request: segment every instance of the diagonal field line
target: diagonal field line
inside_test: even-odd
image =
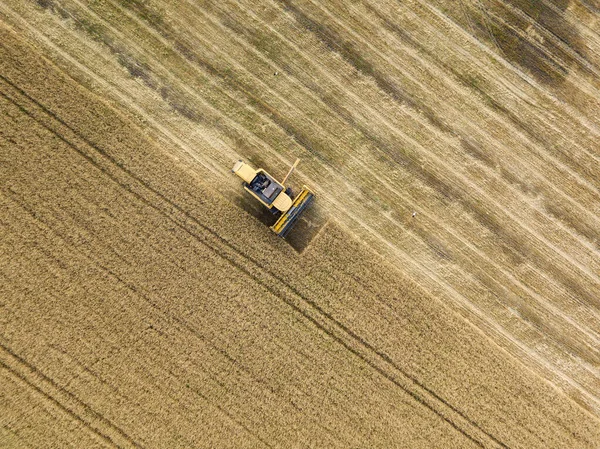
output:
[[[121,277],[95,257],[80,251],[79,255],[85,258],[93,265],[129,290],[132,294],[137,296],[143,301],[149,305],[152,310],[162,315],[169,324],[180,326],[192,335],[192,337],[211,347],[214,351],[235,365],[235,369],[238,369],[254,379],[252,373],[224,350],[216,346],[185,320],[173,314],[161,307],[161,302],[152,298],[139,288]],[[13,202],[28,215],[37,221],[38,226],[53,233],[56,238],[68,246],[72,244],[55,230],[51,225],[41,218],[39,214],[14,194],[9,191],[6,199]],[[198,389],[193,391],[211,406],[217,408],[233,422],[253,437],[260,441],[267,447],[272,448],[270,444],[254,432],[246,425],[220,404],[210,399]],[[62,391],[68,391],[68,382],[58,387]],[[94,366],[99,360],[85,368],[91,372]],[[214,379],[214,374],[204,368],[203,371]],[[175,402],[181,398],[170,396]],[[0,270],[0,278],[5,277]],[[117,447],[124,447],[122,444]],[[62,353],[66,353],[59,349]]]
[[[460,173],[456,173],[456,177],[473,191],[478,192],[480,196],[487,199],[492,204],[497,204],[497,209],[500,210],[513,221],[516,225],[524,230],[534,238],[544,243],[547,247],[551,249],[572,265],[577,267],[588,279],[597,284],[600,280],[600,276],[559,248],[542,235],[531,228],[512,212],[502,205],[497,202],[484,190],[472,182],[464,175]],[[440,166],[444,166],[445,162],[439,157],[431,152],[427,152],[425,148],[415,140],[400,130],[396,130],[396,132],[410,142],[412,146],[426,152],[428,156]],[[382,117],[381,119],[391,130],[395,129],[394,125]],[[381,53],[371,44],[368,42],[364,43],[375,53]],[[338,22],[338,19],[333,16],[329,11],[324,10],[324,13],[330,17],[333,21]],[[348,28],[350,34],[359,40],[359,37],[352,29]],[[277,0],[289,4],[289,0]],[[398,69],[395,63],[389,62]],[[593,217],[598,221],[598,217]]]
[[[4,80],[39,109],[46,118],[59,124],[51,126],[41,121],[35,114],[12,99],[10,100],[24,112],[54,134],[72,149],[131,195],[153,209],[201,243],[253,279],[264,288],[293,308],[298,313],[381,375],[400,388],[419,403],[437,415],[452,427],[480,447],[509,447],[468,417],[417,379],[406,372],[389,357],[337,320],[312,300],[287,283],[285,279],[276,274],[265,270],[258,261],[243,253],[177,204],[119,163],[97,146],[85,138],[36,100],[9,81]],[[57,125],[64,127],[92,150],[93,157],[55,129]],[[142,190],[155,197],[155,201],[136,191],[131,185],[120,180],[122,176],[135,180]],[[257,278],[255,272],[263,272],[267,279]],[[205,235],[199,235],[193,227],[200,228]],[[167,207],[160,205],[155,203],[166,203]],[[112,173],[116,167],[118,175]]]
[[[365,229],[367,229],[371,234],[375,235],[377,235],[372,232],[375,231],[371,228],[365,227]],[[360,225],[364,227],[365,226],[367,225],[364,223],[360,223]],[[407,262],[410,263],[410,261]],[[439,283],[439,278],[438,281]]]
[[[591,338],[592,335],[588,329],[582,329],[579,324],[563,314],[552,304],[548,303],[538,294],[525,285],[505,269],[497,264],[479,250],[469,242],[457,234],[453,234],[453,237],[459,240],[461,244],[468,248],[482,258],[485,259],[503,273],[510,280],[511,284],[516,285],[538,301],[542,306],[550,309],[552,313],[562,317],[572,325]],[[407,199],[396,189],[392,188],[387,181],[383,179],[360,160],[355,161],[374,179],[376,179],[385,187],[389,190],[390,194],[399,198],[402,202],[406,203]],[[127,14],[130,19],[143,26],[139,19],[126,10],[122,9],[119,5],[115,5],[123,14]],[[309,116],[305,116],[306,121],[313,124],[315,128],[321,128],[327,135],[332,133],[328,130],[323,128]],[[152,28],[149,28],[149,32],[166,45],[165,38]],[[114,28],[100,16],[93,12],[89,12],[108,27],[112,29]],[[265,89],[269,89],[268,84],[258,77],[255,77],[258,83],[265,87]],[[253,74],[248,72],[243,66],[239,68],[246,74],[252,78]],[[284,98],[280,98],[289,108],[294,107]],[[198,96],[188,90],[188,93],[198,99]],[[199,14],[206,15],[203,11],[196,9]],[[233,64],[230,58],[225,55],[224,58]],[[210,42],[203,42],[203,45],[210,46]],[[259,54],[256,56],[265,59],[263,55]],[[77,0],[72,0],[82,7]],[[113,31],[123,37],[117,30]],[[403,229],[407,232],[411,232],[409,229]],[[281,70],[278,66],[273,68]],[[137,50],[143,54],[143,50]],[[348,150],[348,154],[352,154],[352,152]],[[428,217],[430,218],[435,221],[434,217]],[[193,66],[190,68],[197,70]],[[279,97],[277,93],[273,94]]]
[[[104,442],[114,447],[127,447],[144,448],[121,429],[71,393],[62,388],[36,368],[14,352],[10,348],[0,335],[0,367],[4,368],[14,377],[50,402],[55,407],[59,409],[81,424]]]

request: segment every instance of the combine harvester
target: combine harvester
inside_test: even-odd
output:
[[[232,172],[239,176],[243,181],[243,186],[249,192],[274,214],[279,214],[279,219],[269,228],[281,237],[285,237],[303,212],[307,208],[314,198],[314,194],[308,187],[304,186],[300,193],[292,200],[291,196],[292,192],[290,188],[285,188],[285,183],[292,172],[299,163],[299,159],[297,159],[281,183],[277,181],[263,169],[254,169],[241,160],[235,163]]]

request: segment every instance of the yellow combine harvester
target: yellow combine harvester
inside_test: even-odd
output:
[[[285,183],[292,172],[299,162],[298,158],[281,183],[277,181],[263,169],[254,169],[241,160],[235,163],[232,172],[239,176],[243,181],[244,188],[249,192],[273,213],[279,215],[278,221],[270,227],[278,236],[285,237],[302,213],[308,206],[314,198],[314,194],[308,187],[304,186],[300,193],[292,200],[291,196],[292,194],[291,189],[285,187]]]

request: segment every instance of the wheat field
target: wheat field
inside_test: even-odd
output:
[[[0,201],[0,372],[0,445],[10,447],[423,447],[600,448],[600,330],[599,9],[592,1],[328,1],[205,2],[8,0],[0,3]],[[288,243],[269,233],[264,212],[245,195],[229,169],[240,158],[281,177],[297,156],[302,162],[291,178],[292,187],[308,184],[318,198]]]

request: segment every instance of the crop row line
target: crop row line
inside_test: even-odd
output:
[[[173,314],[167,309],[160,306],[161,302],[152,299],[150,295],[144,292],[137,286],[123,278],[98,258],[94,256],[93,251],[89,254],[79,248],[81,253],[97,267],[150,305],[152,309],[177,323],[205,343],[211,346],[214,350],[227,359],[239,369],[251,377],[254,377],[253,373],[246,368],[237,360],[228,354],[227,351],[217,346],[203,335],[192,325]],[[19,195],[9,187],[7,193],[9,198],[16,202],[26,213],[67,244],[73,245],[73,242],[67,241],[67,237],[61,235],[55,231],[50,223],[41,218],[40,214],[26,204],[26,200]],[[200,243],[205,248],[213,252],[239,269],[243,271],[243,261],[236,261],[223,253],[215,250],[216,242],[203,240],[203,235],[191,231],[186,227],[178,226],[190,237]],[[220,409],[238,424],[270,448],[270,445],[259,436],[250,431],[246,425],[215,402],[214,406]],[[38,118],[37,122],[64,142],[67,143],[63,134],[53,131]],[[126,180],[116,182],[120,188],[131,187]],[[100,169],[103,175],[108,176],[114,181],[110,172],[102,167],[95,167]],[[245,273],[251,275],[252,269],[249,268]],[[158,211],[163,216],[169,217],[164,212]],[[129,189],[125,189],[131,194],[136,194]],[[317,427],[322,427],[321,423],[316,422]],[[258,278],[254,277],[255,282],[259,283]],[[7,98],[1,91],[0,96]],[[152,208],[149,202],[144,203]],[[262,383],[259,378],[255,380]],[[36,118],[29,115],[30,118]]]
[[[479,251],[459,236],[453,236],[459,239],[463,245],[467,246],[471,250],[476,252],[478,256],[483,258],[493,265],[509,278],[509,282],[517,284],[531,296],[536,297],[538,301],[543,303],[542,298],[525,285],[518,281],[513,275],[502,268],[497,266],[493,261],[488,259]],[[401,195],[396,191],[392,189],[390,185],[384,180],[379,178],[376,173],[370,171],[368,167],[357,160],[361,167],[367,171],[383,185],[390,190],[390,194],[399,197],[404,202],[406,202],[406,198]],[[261,100],[253,94],[249,92],[241,85],[234,80],[231,82],[236,83],[235,88],[251,98],[252,98],[254,105],[260,106]],[[377,142],[377,146],[379,150],[385,153],[391,154],[390,150],[386,151],[384,149],[388,146],[373,135],[371,138]],[[155,36],[162,40],[165,45],[164,39],[167,37],[172,37],[169,31],[159,30],[160,35]],[[357,123],[355,126],[358,127],[363,134],[369,135],[367,130],[362,126]],[[280,119],[275,118],[277,124],[287,130],[286,124],[280,122]],[[146,25],[147,30],[155,35],[158,33],[153,28]],[[547,307],[554,311],[555,307],[551,304],[547,304],[543,307]],[[256,77],[259,84],[261,84],[268,88],[260,78]],[[129,11],[123,10],[117,6],[124,14],[130,15]],[[246,69],[242,66],[238,65],[239,69],[246,72]],[[264,56],[257,52],[258,57],[264,60]],[[571,320],[570,324],[579,327],[579,325]],[[197,10],[199,14],[205,15],[205,11]],[[139,23],[140,20],[134,17],[129,17],[132,19]],[[203,45],[210,46],[210,43],[203,41]],[[319,125],[313,122],[314,127],[318,127]],[[106,26],[110,26],[111,25],[103,21]],[[288,108],[293,106],[287,102]],[[421,238],[423,238],[422,233],[419,233]],[[248,76],[253,76],[249,72]],[[274,93],[277,97],[278,93],[274,92]],[[308,116],[309,121],[313,121]],[[245,41],[240,43],[244,45]],[[563,318],[566,315],[561,314]],[[141,26],[145,26],[144,24],[140,24]],[[196,70],[196,68],[192,66],[192,68]],[[427,182],[427,178],[423,181]],[[211,73],[215,71],[214,68]],[[97,13],[91,13],[95,15]],[[203,61],[202,64],[206,64]],[[285,102],[285,99],[281,100]],[[349,152],[350,155],[353,152]],[[447,187],[448,190],[451,187]],[[409,229],[407,232],[411,232]],[[489,288],[493,288],[488,285]],[[588,333],[585,330],[583,332]]]
[[[416,0],[421,6],[462,36],[487,54],[494,63],[499,64],[518,77],[525,81],[543,95],[548,100],[553,104],[559,103],[566,111],[569,115],[569,117],[578,121],[582,125],[595,134],[600,132],[598,126],[595,122],[591,122],[588,117],[582,114],[578,114],[575,112],[582,112],[578,108],[563,101],[548,87],[535,80],[516,65],[512,64],[500,54],[498,54],[478,40],[476,36],[472,36],[459,25],[450,17],[443,13],[439,8],[424,0]],[[486,65],[476,58],[472,58],[471,62],[487,71]],[[587,96],[590,93],[586,92]],[[397,3],[399,1],[393,0]]]
[[[144,292],[137,286],[123,278],[96,257],[80,248],[80,252],[96,266],[150,305],[156,311],[174,321],[190,332],[197,338],[209,345],[217,352],[227,359],[239,369],[251,377],[256,377],[237,360],[231,356],[224,350],[205,338],[197,329],[159,305],[160,301],[153,300],[150,295]],[[7,194],[14,201],[32,217],[51,231],[67,244],[74,245],[72,241],[67,241],[67,236],[60,235],[53,229],[51,224],[42,219],[38,213],[26,204],[25,200],[9,187]],[[189,236],[204,246],[202,247],[213,252],[239,269],[243,271],[243,261],[236,261],[229,256],[225,257],[223,253],[215,250],[216,242],[203,240],[203,235],[190,231],[187,227],[177,226]],[[121,188],[127,187],[126,191],[135,196],[135,192],[130,190],[131,186],[127,180],[117,182],[109,171],[101,167],[95,167],[100,169],[102,174],[108,176]],[[37,122],[68,145],[64,135],[51,129],[37,118]],[[261,437],[251,432],[241,421],[234,419],[230,413],[224,410],[222,411],[227,414],[238,424],[264,443],[269,446]],[[164,211],[158,211],[163,216],[173,221]],[[12,101],[4,93],[0,92],[0,96]],[[249,268],[246,272],[250,276],[253,270]],[[321,423],[316,422],[317,427],[323,427]],[[213,404],[218,408],[223,409],[219,404]],[[53,118],[58,119],[54,114],[49,112]],[[147,206],[152,207],[151,203],[145,202]],[[17,105],[21,111],[25,112],[22,107]],[[258,283],[258,278],[251,277]],[[255,381],[262,383],[259,378]],[[31,118],[36,119],[31,115],[27,115]],[[76,133],[74,137],[80,137]],[[338,435],[338,439],[343,437]]]
[[[487,200],[492,204],[496,204],[497,209],[509,218],[519,227],[529,234],[531,238],[539,241],[576,267],[591,280],[597,281],[598,276],[586,267],[581,264],[565,251],[554,244],[543,235],[533,229],[524,222],[518,214],[509,210],[499,203],[484,189],[470,181],[464,174],[457,172],[454,179],[448,179],[449,184],[454,185],[457,183],[462,183],[468,187],[465,191],[476,192],[482,197]],[[310,31],[316,34],[319,39],[326,43],[333,44],[329,29],[321,25],[325,30],[324,32],[318,28],[320,25],[312,19],[305,15],[300,9],[296,8],[287,0],[281,0],[299,17],[299,21]],[[431,160],[436,161],[436,165],[443,166],[447,163],[432,152],[428,152],[428,156]],[[417,142],[409,136],[404,136],[416,148],[425,149]],[[364,43],[375,52],[380,53],[371,43]],[[337,18],[333,17],[331,13],[325,11],[332,21],[339,22]],[[344,48],[334,48],[334,50],[344,56]],[[389,123],[382,118],[382,123],[384,123],[392,129],[394,129],[393,125]],[[357,40],[362,38],[348,28]],[[398,130],[395,131],[401,135],[406,134]],[[477,201],[479,198],[473,198],[468,201]],[[390,61],[395,68],[396,64]],[[472,206],[476,211],[477,207]],[[391,93],[395,93],[395,88]],[[582,212],[584,208],[580,206]],[[591,216],[597,220],[597,217]]]
[[[548,188],[559,194],[564,198],[570,198],[562,190],[547,182],[545,178],[537,175],[540,167],[534,164],[548,164],[554,169],[569,173],[575,183],[587,189],[594,195],[599,194],[598,187],[593,185],[569,165],[576,164],[583,173],[587,167],[582,167],[581,163],[574,161],[570,155],[559,148],[562,157],[547,153],[547,143],[538,135],[526,126],[518,116],[494,99],[479,86],[475,83],[471,82],[454,67],[443,59],[437,56],[423,44],[403,30],[391,20],[367,2],[364,6],[390,31],[395,45],[410,52],[411,56],[430,71],[438,70],[448,72],[454,78],[449,86],[454,90],[465,89],[470,93],[476,93],[485,104],[477,105],[471,101],[470,95],[461,95],[461,102],[468,102],[482,112],[486,113],[499,125],[504,122],[503,117],[509,120],[503,127],[517,133],[524,139],[530,140],[531,144],[523,146],[522,151],[533,154],[536,158],[536,163],[532,163],[525,158],[516,157],[520,164],[532,165],[536,170],[532,170],[538,182],[546,183]],[[520,98],[539,113],[545,111],[540,106],[535,104],[530,97],[519,94]],[[489,68],[481,65],[476,59],[473,63],[484,73],[489,73]],[[587,153],[587,149],[580,146],[579,142],[572,142],[576,149]],[[368,21],[374,28],[380,25],[361,16],[361,20]],[[495,149],[499,148],[500,142],[491,136],[485,136],[494,140]],[[477,127],[470,127],[469,131],[473,133],[482,133]],[[504,84],[491,76],[486,81]],[[503,85],[503,90],[511,91],[513,90]],[[417,55],[410,47],[417,50]],[[455,109],[455,113],[463,113]],[[582,212],[586,209],[580,206]],[[428,57],[423,58],[421,53]],[[527,167],[531,171],[533,167]]]
[[[562,229],[567,231],[568,232],[573,232],[569,229],[565,229],[563,225],[559,222],[555,222],[555,224],[556,224],[562,228]],[[283,127],[283,129],[287,129],[287,127],[283,124],[278,121],[276,124],[279,126]],[[155,31],[151,28],[146,28],[151,32]],[[252,95],[245,91],[244,91],[246,94],[250,95]],[[254,98],[252,98],[256,101],[258,99]],[[574,234],[573,237],[575,238]],[[272,119],[274,118],[272,117],[271,117]],[[294,137],[294,135],[291,136]]]
[[[495,269],[499,270],[508,278],[508,282],[527,292],[527,294],[535,298],[545,307],[556,313],[556,307],[552,304],[547,303],[535,292],[522,283],[506,270],[499,266],[459,235],[453,233],[451,237],[460,241],[461,245],[465,246],[492,265]],[[408,203],[409,201],[399,192],[391,187],[388,181],[382,179],[365,164],[357,159],[356,162],[375,179],[388,189],[390,195],[397,197],[401,201],[396,204]],[[375,136],[372,136],[364,126],[358,123],[355,123],[356,128],[375,142],[378,149],[390,158],[392,153],[391,149],[387,148],[387,144]],[[261,105],[261,100],[248,91],[242,86],[236,83],[235,87],[253,100],[253,104],[257,105]],[[281,123],[281,119],[276,118],[279,115],[274,112],[271,118],[275,120],[280,127],[287,129],[286,123]],[[418,230],[414,231],[405,228],[406,232],[416,233],[420,238],[424,238],[424,233]],[[425,183],[433,184],[435,182],[430,178],[422,178]],[[310,117],[306,119],[316,127],[320,127],[319,123],[315,123]],[[579,324],[572,321],[566,318],[575,327],[579,328]],[[257,77],[259,83],[269,88],[264,82]],[[282,99],[289,108],[294,107]],[[148,28],[149,32],[156,33],[152,28]],[[561,317],[565,318],[564,313],[558,313]],[[589,336],[587,329],[582,331]],[[265,57],[258,52],[259,57],[263,58]],[[348,150],[348,154],[352,155],[352,151]],[[450,186],[446,184],[446,189],[450,189]],[[239,69],[245,71],[242,65]],[[203,42],[204,45],[210,45],[209,43]],[[428,216],[429,219],[436,220],[432,217]],[[127,10],[122,13],[128,14]],[[248,76],[253,76],[249,72]],[[275,91],[274,95],[279,95]],[[323,132],[328,132],[325,128]]]
[[[581,303],[581,297],[580,299],[577,295],[573,295],[571,291],[569,289],[569,294],[576,302]],[[555,283],[555,281],[552,281],[548,279],[548,277],[542,274],[540,274],[545,280],[546,283],[549,282]],[[359,224],[364,227],[370,232],[374,231],[373,230],[368,228],[365,224],[359,221]],[[354,216],[349,217],[353,220],[357,220],[357,218],[358,217]],[[569,285],[569,281],[568,283],[566,279],[562,281],[567,283],[564,285]],[[594,304],[593,297],[592,299],[592,304]],[[514,343],[514,339],[511,339],[513,343]],[[273,30],[273,31],[277,32],[274,30]],[[409,263],[411,262],[409,261],[408,261]],[[553,368],[556,369],[556,367]],[[568,382],[571,383],[571,381]],[[202,11],[197,11],[200,12]]]
[[[583,69],[600,78],[600,71],[589,61],[579,53],[572,48],[565,40],[550,30],[540,24],[532,17],[522,10],[503,0],[495,0],[502,7],[519,17],[528,21],[536,30],[541,32],[543,36],[552,41],[560,48],[578,62]],[[541,0],[540,2],[545,4],[547,8],[551,9],[557,14],[563,15],[557,10],[556,6]],[[548,55],[551,59],[553,56],[546,51],[543,47],[538,49]],[[535,42],[530,41],[530,43],[535,45]]]
[[[155,300],[149,295],[134,284],[125,279],[118,274],[99,258],[94,256],[93,251],[89,253],[75,247],[79,254],[95,266],[144,302],[156,313],[163,316],[172,326],[179,326],[201,342],[208,345],[221,356],[231,362],[235,367],[249,376],[253,377],[252,373],[223,349],[216,346],[195,328],[186,321],[171,312],[166,308],[160,306],[161,302]],[[13,201],[43,229],[53,233],[59,240],[70,246],[76,246],[59,233],[31,207],[26,203],[26,199],[21,197],[10,188],[5,193],[8,199]],[[267,447],[272,447],[270,444],[250,429],[221,405],[212,401],[200,391],[193,392],[229,417],[235,423],[261,442]],[[89,366],[84,368],[87,372],[97,377],[100,382],[114,388],[98,375],[93,372],[93,367],[104,359],[98,359]],[[60,387],[61,391],[68,392],[68,386],[72,379]],[[64,355],[68,355],[64,350],[56,346],[50,346]],[[217,381],[213,373],[203,369],[203,371]],[[112,348],[104,358],[108,357],[117,348]],[[35,293],[24,287],[28,294],[32,295]],[[46,292],[46,295],[54,296],[53,294]],[[58,301],[60,297],[53,297]]]
[[[514,343],[515,343],[514,339],[507,337],[506,333],[502,335],[505,336],[502,338],[507,338],[510,340]],[[349,218],[352,219],[356,219],[358,218],[354,215],[349,215]],[[364,223],[359,221],[359,224],[363,227],[367,225]],[[365,227],[369,232],[372,232],[374,230],[371,228]],[[537,363],[541,363],[539,359],[535,362]],[[520,345],[518,344],[516,345],[520,347]],[[408,262],[410,263],[410,259]],[[554,281],[550,281],[553,282],[554,284]],[[383,238],[382,235],[381,238]]]
[[[143,447],[117,426],[74,395],[63,388],[13,351],[2,337],[0,337],[0,365],[11,373],[15,377],[54,406],[81,424],[100,439],[113,447],[134,447],[139,448]]]
[[[10,85],[35,106],[37,114],[24,107],[16,100],[10,98],[20,109],[66,143],[68,146],[128,193],[156,211],[212,251],[216,253],[275,296],[281,299],[298,313],[381,375],[400,388],[419,403],[430,410],[467,438],[481,447],[507,447],[504,443],[482,428],[474,421],[397,365],[392,359],[355,333],[275,273],[271,272],[257,260],[241,251],[215,231],[203,224],[195,217],[144,180],[74,129],[36,100],[10,81],[0,75],[3,80]],[[67,130],[93,150],[91,155],[70,140],[54,126],[46,124],[44,119],[39,119],[37,111]],[[132,186],[131,182],[123,181],[122,176],[136,183],[141,192]],[[256,272],[264,273],[267,280],[257,276]],[[148,194],[154,197],[156,201],[149,199]],[[201,232],[195,232],[194,227],[199,228]],[[113,172],[116,167],[118,175]],[[281,290],[276,286],[284,286]]]
[[[439,182],[443,186],[445,190],[449,190],[458,195],[462,199],[463,195],[459,195],[459,193],[456,189],[452,188],[450,183],[445,183],[444,181],[437,179],[435,174],[432,174],[430,170],[422,167],[418,164],[414,163],[408,168],[412,171],[417,171],[416,176],[427,184],[434,187],[440,187]],[[392,157],[389,151],[383,151],[388,145],[382,145],[383,142],[379,139],[376,140],[378,146],[378,150],[391,157]],[[555,247],[544,238],[545,243],[552,249],[561,253],[561,250]],[[479,216],[483,223],[490,219],[486,214],[480,214]],[[554,224],[559,226],[559,227],[567,232],[572,233],[572,231],[565,228],[563,224],[555,222]],[[379,116],[380,119],[380,123],[384,123],[393,128],[393,125],[387,124],[384,118]],[[590,247],[579,239],[579,243],[589,248]],[[360,131],[364,133],[364,127],[359,127]],[[522,223],[522,220],[516,220],[516,223]],[[377,112],[373,111],[370,112],[378,116]],[[368,104],[363,106],[368,108]],[[480,208],[475,208],[477,212]],[[578,236],[573,235],[574,239]],[[528,229],[531,234],[532,230]],[[355,122],[354,126],[358,126]],[[434,182],[434,185],[429,183]]]

